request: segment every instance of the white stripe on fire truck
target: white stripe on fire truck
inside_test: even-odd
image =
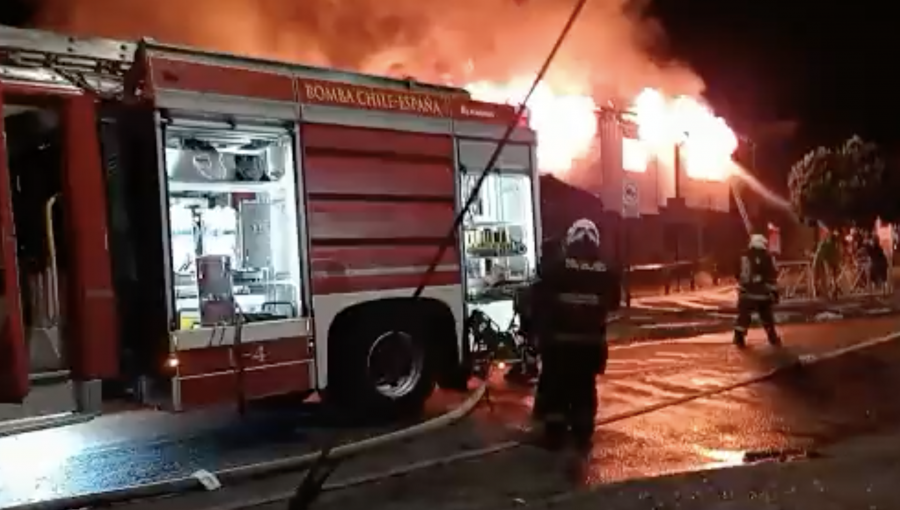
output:
[[[313,359],[306,359],[302,360],[287,361],[265,364],[255,365],[243,368],[244,372],[250,372],[266,370],[286,367],[307,364],[311,364]],[[218,370],[211,372],[187,375],[175,375],[180,381],[187,381],[206,378],[226,376],[234,374],[237,369],[228,369]]]

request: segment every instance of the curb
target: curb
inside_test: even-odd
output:
[[[56,414],[6,421],[0,426],[0,438],[58,427],[89,422],[98,416],[96,413],[65,412]]]
[[[298,471],[310,466],[319,458],[321,452],[317,450],[307,454],[223,469],[214,473],[199,472],[194,475],[107,491],[73,496],[7,507],[2,510],[57,510],[80,509],[85,507],[102,506],[138,499],[145,499],[198,490],[207,490],[203,482],[211,476],[221,485],[249,478],[259,477],[280,472]],[[419,436],[453,424],[468,415],[483,398],[488,387],[485,381],[471,393],[461,405],[444,414],[401,430],[392,431],[381,435],[338,446],[331,450],[330,458],[336,459],[349,457],[393,443]]]
[[[820,313],[826,311],[841,311],[849,309],[854,310],[873,306],[877,306],[897,310],[897,306],[893,306],[892,299],[883,299],[879,296],[862,296],[835,300],[819,299],[809,299],[785,300],[774,306],[775,312],[794,313],[806,313],[811,309],[816,313]],[[737,314],[737,307],[729,305],[715,310],[717,313]]]
[[[733,327],[733,317],[719,317],[720,321],[709,320],[707,324],[699,325],[695,324],[677,325],[670,327],[642,328],[638,327],[640,334],[615,339],[611,343],[636,343],[644,341],[663,340],[674,340],[709,334],[721,333],[731,331]],[[793,313],[789,310],[776,310],[776,319],[778,314],[787,315],[788,319],[782,322],[777,322],[778,325],[790,325],[835,322],[865,318],[876,318],[896,315],[900,315],[900,309],[878,309],[875,313],[856,310],[849,314],[846,310],[837,312],[838,317],[822,321],[816,317],[824,313],[835,313],[831,310],[823,309],[811,314],[803,313]],[[754,316],[753,325],[758,326],[758,320]],[[725,314],[728,312],[716,311],[715,313]]]

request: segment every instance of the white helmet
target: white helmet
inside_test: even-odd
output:
[[[597,226],[589,219],[582,218],[574,222],[568,230],[565,241],[565,246],[570,246],[582,243],[588,243],[596,247],[600,247],[600,235]]]
[[[749,244],[749,248],[756,249],[766,250],[768,243],[766,237],[760,234],[753,234],[750,238]]]

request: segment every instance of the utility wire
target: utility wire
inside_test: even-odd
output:
[[[573,10],[556,41],[537,74],[527,94],[517,109],[514,117],[509,124],[502,138],[498,141],[497,145],[460,211],[457,215],[448,233],[426,271],[419,285],[413,294],[413,298],[419,298],[423,292],[438,265],[455,239],[455,235],[463,221],[465,216],[478,197],[481,189],[488,175],[492,173],[502,151],[507,144],[512,134],[518,126],[527,108],[527,104],[536,89],[545,76],[588,0],[578,0]]]
[[[527,94],[517,109],[516,113],[496,147],[460,212],[456,216],[450,229],[433,260],[424,274],[421,282],[413,294],[413,298],[419,298],[440,261],[455,239],[455,235],[466,214],[475,201],[486,178],[493,170],[500,155],[523,116],[529,100],[544,77],[588,0],[578,0],[576,5],[547,57],[538,72]],[[289,510],[308,510],[320,494],[329,476],[337,466],[340,460],[328,458],[336,439],[323,447],[317,460],[307,473],[289,504]]]

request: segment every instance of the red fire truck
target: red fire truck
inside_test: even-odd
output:
[[[0,33],[0,100],[6,144],[0,144],[0,227],[2,231],[3,325],[0,341],[0,419],[56,411],[98,413],[110,396],[125,396],[177,410],[226,402],[319,391],[344,404],[378,412],[420,407],[436,384],[455,386],[465,379],[470,345],[464,338],[464,317],[478,307],[499,323],[511,319],[512,305],[503,285],[528,279],[533,271],[539,218],[533,131],[518,127],[434,273],[425,275],[463,202],[514,115],[511,106],[476,102],[460,89],[228,55],[143,40],[135,43],[96,39],[76,39],[42,31],[1,28]],[[70,399],[64,410],[38,400],[47,387],[64,388]],[[414,288],[426,282],[421,299],[411,299]]]

